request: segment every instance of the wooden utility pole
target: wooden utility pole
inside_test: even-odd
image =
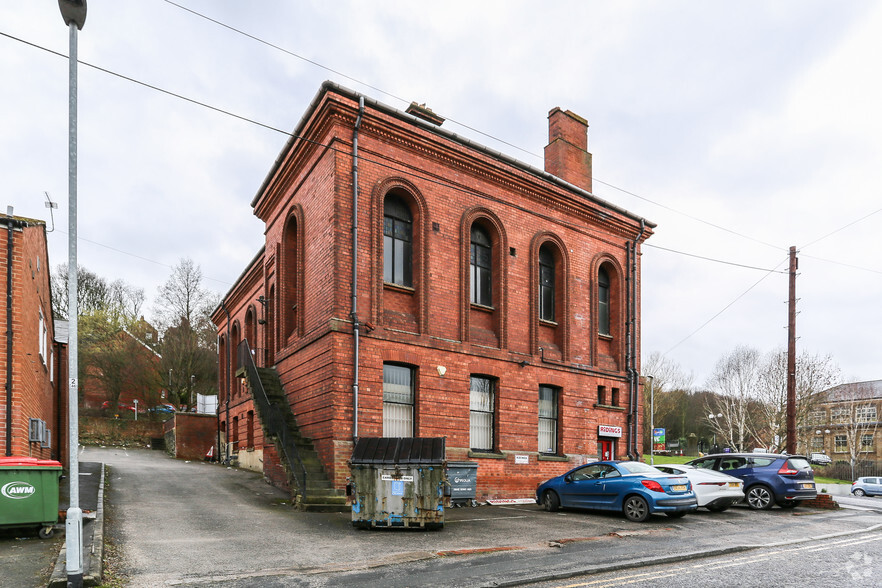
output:
[[[798,260],[796,256],[796,247],[790,247],[789,270],[788,330],[787,375],[787,399],[786,422],[787,437],[786,444],[786,453],[795,454],[797,450],[796,421],[796,307],[796,274],[798,267]]]

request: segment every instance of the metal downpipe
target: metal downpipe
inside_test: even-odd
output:
[[[353,343],[354,347],[353,368],[353,427],[352,432],[353,440],[358,439],[359,375],[360,353],[360,324],[357,313],[358,305],[358,201],[359,197],[358,182],[358,142],[360,126],[364,112],[364,97],[359,95],[359,105],[358,114],[354,125],[353,136],[352,171],[353,180],[352,211],[352,252],[351,309],[350,315],[353,325]]]
[[[5,453],[7,457],[12,456],[13,424],[12,412],[13,406],[13,345],[14,341],[13,322],[13,267],[14,235],[13,210],[11,206],[7,210],[8,235],[7,242],[7,296],[6,307],[7,343],[6,347],[7,351],[6,398],[6,421],[5,425],[6,431],[6,449]]]
[[[639,373],[636,361],[637,350],[637,246],[645,231],[645,219],[641,219],[641,231],[632,242],[630,246],[629,256],[630,272],[628,290],[628,319],[630,326],[627,341],[628,346],[627,359],[629,376],[630,402],[631,413],[629,421],[628,450],[629,457],[637,461],[640,456],[637,451],[637,437],[639,429],[639,414],[637,401],[639,394]]]

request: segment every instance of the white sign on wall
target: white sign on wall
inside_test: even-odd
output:
[[[520,465],[528,465],[529,463],[529,455],[515,455],[515,464]]]
[[[609,437],[622,437],[622,428],[617,426],[599,425],[598,430],[598,436]]]

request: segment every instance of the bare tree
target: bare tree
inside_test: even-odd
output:
[[[745,449],[746,445],[755,439],[755,414],[757,406],[756,400],[760,378],[760,353],[755,349],[744,346],[739,346],[718,361],[710,378],[709,387],[718,394],[709,398],[707,406],[708,414],[713,414],[715,418],[709,419],[713,432],[729,446],[741,451]]]
[[[769,353],[762,362],[757,397],[760,409],[756,426],[756,434],[763,445],[773,451],[780,451],[786,444],[787,386],[787,355],[784,350]],[[818,393],[831,387],[839,381],[839,369],[830,355],[822,356],[804,351],[796,357],[796,423],[797,431],[803,431],[802,437],[797,439],[797,446],[806,453],[809,448],[809,431],[806,427],[811,411],[815,409],[820,399]]]
[[[216,331],[209,317],[219,302],[216,294],[202,287],[202,269],[189,259],[182,259],[172,272],[171,276],[159,289],[154,312],[163,335],[162,350],[162,371],[168,374],[169,392],[177,397],[178,403],[192,406],[195,392],[216,393],[217,362]]]
[[[644,378],[652,377],[652,381],[644,380],[643,394],[644,404],[643,433],[644,447],[648,448],[652,442],[651,425],[653,421],[656,427],[664,427],[670,436],[678,437],[685,432],[690,404],[689,399],[694,377],[692,373],[686,373],[679,364],[663,356],[658,352],[654,352],[644,361],[643,370]],[[652,403],[650,396],[655,399]],[[650,413],[654,410],[654,416]]]
[[[135,287],[119,279],[109,283],[102,277],[82,266],[77,267],[77,309],[80,316],[90,315],[100,311],[124,321],[139,316],[145,297],[143,289]],[[51,299],[54,317],[64,320],[68,319],[68,296],[69,274],[67,264],[60,264],[51,274]]]
[[[198,331],[205,326],[206,321],[210,322],[210,315],[216,305],[217,299],[216,295],[204,288],[202,284],[202,269],[189,258],[184,258],[173,268],[171,276],[159,289],[154,309],[157,325],[163,333],[169,327],[178,325],[185,321]]]
[[[693,386],[694,376],[693,372],[686,373],[680,365],[656,351],[650,354],[650,356],[644,360],[643,369],[644,377],[653,376],[653,387],[656,392],[665,392],[669,390],[691,390]]]

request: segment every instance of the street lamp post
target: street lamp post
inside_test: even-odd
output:
[[[708,418],[711,423],[713,430],[713,444],[716,448],[716,429],[717,425],[715,420],[723,417],[723,413],[719,413],[715,415],[709,413]]]
[[[655,439],[654,432],[654,389],[653,385],[654,381],[654,376],[644,376],[650,380],[650,397],[651,401],[650,416],[650,465],[654,465],[654,444]]]
[[[69,587],[80,588],[83,584],[82,523],[82,511],[79,505],[79,475],[78,452],[79,439],[78,424],[78,316],[77,207],[77,31],[83,28],[86,17],[86,0],[59,0],[59,8],[63,19],[69,30],[69,199],[68,306],[69,335],[68,348],[68,404],[70,496],[65,524],[66,538],[66,573]]]

